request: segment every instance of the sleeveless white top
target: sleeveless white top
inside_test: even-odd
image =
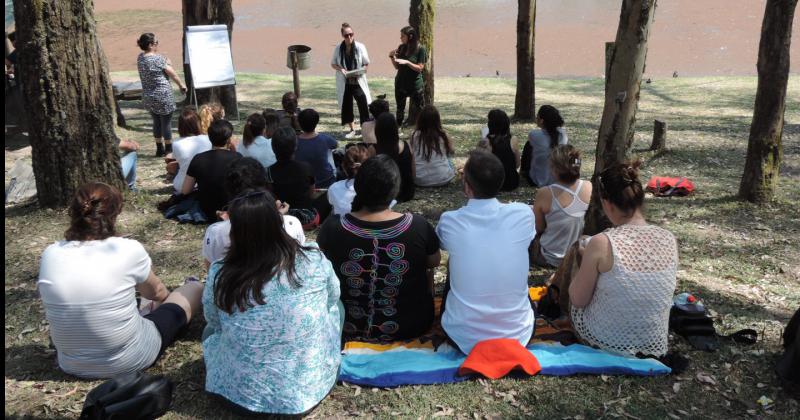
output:
[[[588,208],[589,204],[580,199],[579,194],[584,184],[584,180],[578,180],[574,191],[559,184],[552,184],[548,186],[552,196],[552,203],[549,212],[545,215],[546,227],[540,239],[540,243],[542,250],[542,255],[549,264],[556,267],[560,265],[568,248],[579,238],[584,226],[584,216]],[[556,189],[562,190],[572,196],[572,201],[566,207],[562,207],[556,195]]]
[[[668,231],[654,225],[624,225],[604,232],[611,244],[614,261],[612,269],[599,275],[593,297],[585,308],[572,307],[571,314],[574,327],[581,339],[594,346],[616,353],[635,355],[639,353],[646,355],[660,356],[666,354],[668,345],[668,328],[669,314],[676,283],[676,276],[678,261],[677,244],[674,236]]]

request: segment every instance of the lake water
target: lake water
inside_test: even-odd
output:
[[[331,74],[329,63],[333,49],[341,40],[339,29],[341,22],[348,21],[354,28],[357,40],[366,44],[372,59],[371,74],[389,76],[395,73],[386,56],[399,42],[399,29],[406,24],[409,2],[401,0],[299,0],[285,1],[263,0],[234,0],[233,56],[237,71],[286,73],[286,47],[292,43],[312,46],[312,67],[303,74]],[[765,0],[660,0],[650,38],[646,75],[652,77],[668,77],[676,71],[681,75],[754,75]],[[438,0],[435,33],[435,69],[437,74],[455,76],[515,76],[515,57],[517,0]],[[603,74],[604,42],[614,40],[618,24],[621,0],[538,0],[537,6],[536,49],[536,74],[543,77],[599,77]],[[161,51],[179,62],[181,55],[181,6],[178,0],[141,0],[135,3],[124,0],[95,0],[102,42],[113,71],[135,69],[136,38],[140,32],[155,32],[159,37]],[[800,55],[800,41],[795,30],[792,53],[794,65]]]

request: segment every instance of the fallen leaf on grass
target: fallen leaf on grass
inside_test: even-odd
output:
[[[674,383],[672,388],[673,388],[674,393],[678,393],[680,391],[681,385],[679,382],[675,382],[677,383]]]
[[[716,385],[716,380],[710,375],[702,372],[698,372],[696,376],[696,378],[699,382],[711,385]]]
[[[360,395],[362,390],[360,386],[354,385],[355,389],[354,396],[356,396],[356,397]]]
[[[441,410],[435,413],[434,413],[432,417],[435,418],[445,416],[449,416],[453,415],[454,411],[452,408],[447,407],[439,405],[435,406]]]
[[[763,395],[756,401],[756,402],[762,406],[763,407],[769,406],[770,405],[774,403],[775,402],[771,399]]]
[[[668,412],[667,415],[672,419],[679,420],[681,417],[670,412]]]

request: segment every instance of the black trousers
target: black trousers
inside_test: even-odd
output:
[[[425,106],[424,101],[423,90],[407,89],[395,85],[395,94],[397,110],[396,115],[398,126],[403,126],[406,103],[406,99],[410,98],[411,105],[407,125],[415,125],[418,112]]]
[[[354,122],[354,117],[353,100],[355,99],[359,112],[360,123],[370,120],[366,95],[358,84],[354,84],[346,83],[344,93],[342,105],[341,119],[342,125],[348,124]]]

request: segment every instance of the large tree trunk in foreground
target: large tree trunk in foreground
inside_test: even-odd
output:
[[[428,55],[428,59],[423,70],[424,84],[424,96],[425,104],[430,105],[434,105],[434,30],[435,8],[435,0],[411,0],[410,4],[409,25],[415,28],[418,33],[420,45],[425,47]]]
[[[123,188],[113,117],[114,112],[107,61],[97,38],[92,2],[84,0],[14,0],[14,7],[19,55],[20,80],[25,98],[25,108],[30,124],[29,134],[38,199],[41,206],[53,207],[66,205],[78,188],[87,181],[101,181]]]
[[[790,49],[793,19],[798,0],[768,0],[766,6],[762,27],[757,66],[758,82],[753,119],[751,125],[745,167],[740,186],[739,195],[742,199],[754,202],[763,202],[771,200],[776,190],[782,156],[782,137],[786,96],[790,61]]]
[[[648,44],[648,38],[656,7],[656,0],[623,0],[619,24],[612,56],[607,75],[605,101],[598,138],[594,174],[599,174],[607,167],[624,161],[634,138],[634,128],[642,75],[644,71]],[[586,215],[585,234],[596,234],[611,225],[603,213],[599,200],[598,192],[599,188],[595,185],[589,210]]]
[[[517,64],[517,82],[514,115],[515,120],[532,120],[535,115],[535,53],[535,30],[536,0],[518,0],[518,5],[516,58]]]
[[[185,28],[188,26],[225,24],[228,28],[229,39],[232,43],[232,34],[234,18],[231,0],[182,0],[183,24],[183,45],[186,45]],[[231,118],[237,114],[235,87],[231,85],[201,89],[196,92],[199,105],[210,102],[219,102],[225,109],[226,115]],[[187,53],[184,47],[184,72],[186,85],[189,90],[185,103],[189,105],[191,101],[190,97],[193,86],[192,75],[190,65],[185,63]]]

